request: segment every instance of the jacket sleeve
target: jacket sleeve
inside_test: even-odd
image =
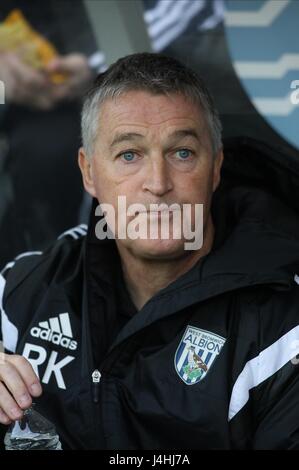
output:
[[[2,323],[2,313],[3,309],[2,307],[3,297],[5,285],[5,280],[1,273],[0,274],[0,352],[4,351],[3,350],[3,342]]]
[[[6,279],[4,275],[4,273],[0,273],[0,327],[1,325],[0,332],[0,353],[3,352],[9,352],[4,348],[3,339],[3,330],[5,330],[5,324],[7,316],[6,315],[3,308],[3,297],[6,284]],[[0,424],[0,451],[4,451],[4,438],[7,430],[7,426]]]
[[[1,324],[0,333],[0,352],[3,351],[9,353],[13,353],[16,351],[16,347],[18,339],[18,331],[16,327],[9,319],[5,311],[4,304],[4,298],[5,290],[7,282],[7,278],[8,270],[0,273],[0,326]]]
[[[22,323],[24,319],[18,313],[19,310],[14,313],[14,318],[8,315],[5,308],[7,291],[12,292],[15,286],[22,281],[34,266],[38,258],[42,255],[42,251],[37,251],[33,252],[26,252],[19,255],[12,261],[8,263],[0,273],[0,346],[6,353],[15,353],[18,341],[19,332],[15,322]]]
[[[5,307],[5,297],[8,286],[16,282],[20,279],[20,275],[27,272],[31,264],[33,263],[37,256],[43,254],[40,252],[27,252],[21,254],[12,261],[8,263],[0,273],[0,352],[11,353],[15,353],[17,347],[19,334],[17,327],[13,322],[13,319],[8,316]],[[7,426],[0,424],[0,451],[4,450],[4,438],[7,430]]]
[[[6,277],[4,277],[4,273],[0,272],[0,352],[4,352],[4,336],[5,324],[7,316],[6,316],[3,305],[4,293],[6,285]]]
[[[256,418],[256,429],[253,441],[253,449],[299,449],[299,312],[298,308],[299,302],[299,287],[296,283],[292,290],[280,294],[276,293],[266,305],[262,306],[260,313],[261,336],[260,340],[262,347],[257,365],[258,371],[258,377],[255,396]]]

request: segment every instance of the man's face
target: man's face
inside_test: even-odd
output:
[[[118,224],[118,196],[126,196],[126,206],[137,203],[145,205],[147,213],[142,214],[149,223],[161,225],[161,214],[150,214],[150,204],[179,204],[181,208],[185,204],[192,204],[191,220],[194,225],[194,204],[203,204],[204,214],[204,231],[209,219],[211,197],[218,184],[222,157],[222,153],[213,158],[210,138],[205,120],[197,105],[177,93],[170,96],[152,94],[142,91],[130,91],[114,100],[108,99],[101,106],[98,129],[98,136],[93,157],[89,163],[81,149],[79,160],[86,190],[101,203],[111,204],[115,209],[117,228]],[[171,222],[173,217],[169,216],[169,239],[133,239],[128,238],[116,240],[120,250],[128,250],[137,257],[167,259],[183,256],[185,238],[174,239]],[[126,218],[126,224],[133,221],[134,215]]]

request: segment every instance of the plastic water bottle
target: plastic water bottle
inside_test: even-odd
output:
[[[11,424],[4,438],[5,450],[62,450],[59,437],[53,424],[36,411],[35,411],[32,406],[24,412],[22,419]]]

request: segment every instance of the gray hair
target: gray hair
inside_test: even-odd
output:
[[[163,94],[168,95],[178,93],[196,102],[204,113],[210,136],[213,154],[216,155],[222,147],[222,128],[218,112],[210,93],[202,79],[192,70],[175,59],[160,54],[150,53],[136,53],[120,59],[109,67],[105,72],[98,75],[92,87],[85,96],[81,118],[82,141],[87,157],[91,158],[94,152],[98,130],[100,107],[106,99],[118,97],[126,92],[140,90],[155,94]]]

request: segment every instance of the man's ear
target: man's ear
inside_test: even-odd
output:
[[[78,155],[78,163],[81,171],[83,182],[84,187],[85,189],[91,196],[96,197],[96,192],[94,184],[93,175],[93,171],[91,161],[87,156],[85,152],[83,147],[82,146],[79,150]]]
[[[218,152],[218,154],[214,157],[215,161],[214,159],[213,179],[213,190],[214,192],[217,188],[220,182],[221,176],[221,169],[224,157],[222,149]]]

